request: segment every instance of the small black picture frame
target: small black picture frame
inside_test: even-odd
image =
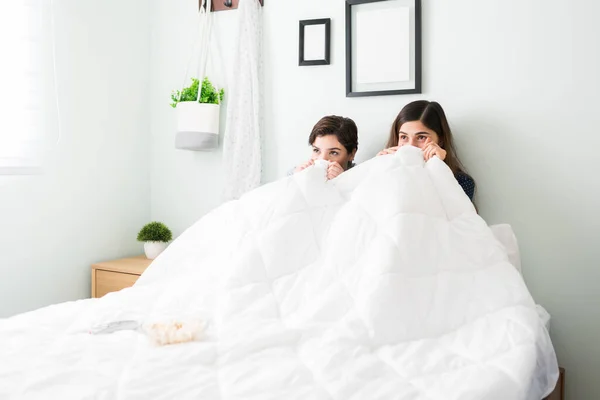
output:
[[[346,0],[345,9],[346,27],[346,97],[354,97],[411,94],[422,93],[421,0]],[[397,63],[383,62],[396,58],[402,62]],[[389,65],[399,65],[397,69],[381,67]],[[404,18],[395,18],[396,14]]]
[[[330,65],[330,54],[331,22],[330,18],[323,19],[299,20],[299,66]],[[323,24],[322,28],[307,33],[307,29],[312,29],[318,27]],[[323,31],[321,36],[321,30]]]

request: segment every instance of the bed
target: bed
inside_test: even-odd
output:
[[[392,156],[379,157],[350,170],[331,182],[325,179],[323,166],[319,164],[291,177],[264,186],[214,210],[184,232],[151,265],[133,287],[95,299],[58,304],[0,321],[0,398],[15,399],[283,399],[401,399],[405,400],[542,399],[552,391],[558,378],[556,356],[543,319],[509,255],[509,251],[476,212],[445,164],[436,157],[424,164],[420,149],[405,147]],[[144,327],[160,324],[200,322],[203,337],[186,343],[157,346],[144,329],[123,330],[108,334],[89,334],[94,328],[115,321],[137,321]]]

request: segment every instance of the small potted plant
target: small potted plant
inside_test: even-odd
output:
[[[177,131],[175,143],[176,148],[180,149],[195,150],[211,150],[218,147],[219,120],[220,104],[224,96],[224,89],[217,90],[213,85],[208,78],[203,78],[201,89],[199,96],[200,82],[198,78],[192,78],[192,84],[188,87],[172,92],[171,97],[172,101],[171,106],[177,110]]]
[[[145,254],[148,259],[154,259],[166,249],[167,245],[172,239],[172,231],[163,223],[154,221],[147,224],[139,231],[137,238],[138,241],[144,242],[144,248]]]

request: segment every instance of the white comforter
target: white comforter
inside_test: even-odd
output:
[[[539,400],[551,391],[558,374],[554,350],[526,286],[484,221],[480,218],[445,164],[436,157],[424,165],[420,149],[403,147],[396,155],[375,158],[327,183],[320,165],[260,188],[213,211],[189,229],[162,254],[132,288],[97,299],[60,304],[0,321],[0,399],[233,399],[446,400],[460,399]],[[198,317],[209,324],[205,340],[161,347],[153,345],[143,333],[125,330],[105,336],[85,333],[96,324],[125,319],[144,321],[184,320]]]

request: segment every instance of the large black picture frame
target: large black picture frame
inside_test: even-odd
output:
[[[421,0],[346,0],[345,10],[346,24],[346,97],[353,97],[390,95],[413,94],[422,93],[422,53],[421,20]],[[375,84],[359,84],[356,79],[357,74],[353,67],[358,64],[359,51],[355,51],[353,40],[362,32],[357,32],[353,19],[357,18],[361,5],[369,5],[373,3],[386,3],[381,5],[389,7],[403,7],[408,8],[410,17],[409,38],[395,38],[387,36],[381,37],[372,43],[373,48],[385,52],[394,51],[394,40],[409,40],[403,45],[409,45],[410,61],[410,79],[390,82],[379,82]]]

